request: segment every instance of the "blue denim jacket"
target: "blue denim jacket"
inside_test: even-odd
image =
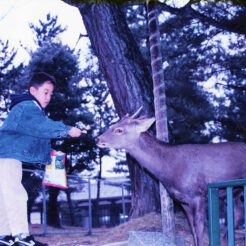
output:
[[[50,152],[51,148],[50,143],[51,138],[67,137],[69,132],[72,127],[66,125],[61,122],[50,120],[52,119],[47,118],[42,110],[35,101],[22,101],[13,107],[4,122],[0,129],[0,158],[11,158],[19,160],[23,162],[33,163],[50,164],[51,160],[50,156]]]

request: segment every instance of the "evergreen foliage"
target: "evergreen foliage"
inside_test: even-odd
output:
[[[189,3],[181,8],[172,7],[163,2],[159,4],[160,29],[162,34],[162,47],[164,66],[164,76],[166,83],[166,90],[170,136],[170,143],[200,143],[211,142],[216,136],[222,139],[234,141],[244,141],[245,135],[244,103],[245,85],[245,45],[243,32],[243,23],[245,23],[245,7],[233,4],[229,1],[210,2],[210,3],[196,1],[193,5]],[[143,5],[125,6],[125,11],[129,25],[133,33],[136,40],[141,47],[142,53],[146,60],[150,60],[148,52],[149,47],[146,41],[146,22],[143,17],[146,9]],[[206,90],[206,82],[213,81],[220,93]]]
[[[66,124],[72,126],[76,125],[82,129],[87,129],[89,134],[83,135],[77,139],[68,138],[61,141],[54,140],[52,143],[53,148],[67,153],[67,161],[66,166],[68,174],[73,174],[87,169],[92,171],[99,162],[98,155],[99,151],[95,143],[95,137],[98,133],[99,129],[97,124],[99,120],[105,125],[115,116],[110,106],[101,101],[101,96],[107,92],[106,84],[97,69],[90,66],[95,58],[92,56],[87,58],[87,62],[88,66],[82,71],[79,61],[80,57],[80,51],[77,52],[66,45],[62,45],[57,35],[67,30],[57,23],[57,17],[52,17],[48,14],[45,21],[39,21],[39,25],[30,24],[30,28],[33,30],[38,48],[30,54],[31,59],[25,70],[25,77],[27,78],[34,72],[44,71],[51,74],[56,78],[57,82],[53,97],[46,111],[50,118],[57,121],[62,121]],[[101,113],[98,114],[99,109]]]
[[[54,43],[58,39],[58,35],[62,33],[67,29],[66,27],[62,27],[61,24],[58,24],[58,16],[51,16],[51,14],[49,12],[46,16],[46,20],[45,21],[39,20],[39,25],[36,25],[32,23],[29,24],[30,29],[33,30],[34,36],[34,40],[38,47],[40,47],[45,43]]]
[[[36,35],[35,35],[38,48],[30,53],[31,59],[28,65],[25,69],[25,78],[30,77],[31,73],[42,71],[46,72],[54,76],[57,81],[53,97],[46,110],[47,115],[52,119],[56,121],[63,121],[66,125],[76,126],[82,129],[87,129],[87,134],[83,135],[79,138],[69,138],[52,140],[52,147],[57,150],[60,150],[67,154],[66,159],[66,174],[77,174],[86,170],[91,171],[91,175],[98,164],[100,165],[99,174],[101,171],[101,157],[108,152],[99,151],[95,143],[95,138],[99,131],[101,126],[108,125],[111,120],[114,116],[111,106],[110,106],[102,100],[102,95],[108,94],[106,84],[98,70],[90,66],[91,60],[96,59],[92,56],[87,58],[88,65],[83,71],[80,67],[80,51],[76,52],[68,46],[61,43],[57,35],[63,32],[66,29],[57,24],[57,17],[51,17],[47,14],[46,21],[39,21],[39,27],[30,23],[30,26]],[[57,198],[60,190],[53,187],[49,187],[48,216],[48,224],[58,227],[62,226],[59,220]],[[25,183],[35,180],[35,177],[30,178],[25,175]],[[30,197],[35,197],[36,193],[32,193]],[[69,189],[67,194],[72,191]],[[30,208],[32,204],[30,201]]]
[[[0,114],[0,120],[4,120],[6,116],[4,113],[8,112],[9,100],[9,95],[12,90],[13,90],[23,68],[23,64],[21,64],[16,67],[13,64],[14,59],[16,56],[17,52],[14,48],[10,48],[9,43],[8,41],[4,42],[5,41],[0,40],[0,93],[1,97]]]
[[[195,77],[197,69],[197,61],[200,54],[197,51],[196,46],[199,38],[199,33],[196,34],[195,27],[189,26],[192,23],[186,23],[181,16],[175,16],[172,21],[177,26],[178,21],[180,24],[179,28],[171,28],[163,33],[162,30],[162,49],[164,65],[164,77],[166,84],[166,90],[168,117],[170,143],[176,144],[181,143],[196,143],[209,142],[210,137],[202,133],[206,130],[206,122],[210,121],[214,115],[213,105],[210,103],[209,96],[199,84],[199,80]],[[134,8],[135,10],[131,7],[127,7],[126,12],[127,20],[136,40],[140,46],[143,55],[146,61],[150,61],[148,38],[148,34],[145,9],[141,4],[140,6]],[[171,22],[171,20],[166,20],[159,24],[161,29],[161,23]],[[135,18],[133,16],[133,11],[137,14]],[[162,10],[160,5],[159,7],[160,15]]]

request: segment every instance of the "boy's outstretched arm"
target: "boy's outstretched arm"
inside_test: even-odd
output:
[[[13,131],[16,131],[23,134],[41,138],[63,138],[68,136],[75,137],[79,137],[83,133],[87,133],[79,129],[79,128],[66,125],[63,123],[58,121],[54,121],[46,117],[40,109],[32,102],[27,102],[23,105],[20,104],[11,110],[17,110],[20,115],[19,119],[14,121],[13,127]]]

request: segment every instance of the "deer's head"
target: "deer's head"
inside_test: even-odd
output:
[[[102,148],[117,148],[115,149],[125,148],[126,150],[132,148],[138,139],[141,132],[143,132],[147,131],[154,122],[156,118],[148,118],[144,116],[137,118],[136,117],[140,111],[141,107],[138,111],[131,116],[125,115],[120,121],[113,125],[104,133],[97,138],[97,145]]]

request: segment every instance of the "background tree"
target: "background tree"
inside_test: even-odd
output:
[[[85,89],[82,86],[81,89],[78,85],[82,77],[78,65],[78,59],[67,46],[63,46],[62,44],[54,43],[47,43],[38,49],[32,54],[32,58],[26,70],[30,73],[44,71],[55,76],[57,83],[54,94],[49,106],[47,108],[47,113],[51,119],[58,121],[62,121],[66,124],[72,126],[77,125],[83,128],[90,124],[92,122],[93,116],[89,114],[88,110],[80,105],[85,102],[82,96]],[[87,147],[92,147],[93,143],[88,142],[91,138],[84,137],[74,141],[71,139],[59,141],[54,140],[52,143],[52,147],[57,150],[60,150],[67,154],[67,173],[72,174],[74,169],[81,170],[89,167],[83,161],[86,152],[90,159],[92,159],[93,151]],[[60,190],[49,186],[48,218],[48,223],[54,225],[59,226],[58,221],[58,210],[57,197]]]
[[[156,137],[161,141],[168,143],[169,141],[167,112],[166,93],[165,87],[166,87],[164,78],[163,65],[160,36],[159,25],[154,1],[148,0],[146,1],[148,18],[149,36],[150,52],[152,72],[153,85],[154,101],[156,124]],[[173,202],[167,191],[163,185],[159,182],[160,192],[161,205],[162,217],[162,230],[164,234],[170,238],[172,242],[175,242],[175,238],[174,207]]]
[[[9,42],[0,40],[0,87],[1,101],[0,112],[1,118],[0,117],[1,122],[6,116],[7,111],[9,103],[9,95],[12,90],[14,90],[15,85],[21,73],[22,67],[23,69],[23,64],[20,64],[17,66],[14,65],[14,59],[16,56],[17,52],[14,48],[10,48],[9,46]]]
[[[52,14],[48,13],[45,20],[39,20],[39,24],[30,23],[29,26],[32,31],[33,31],[34,37],[34,41],[38,47],[44,46],[42,45],[45,43],[53,43],[57,41],[59,42],[59,34],[60,34],[67,30],[67,27],[63,27],[62,25],[58,23],[58,16],[52,16],[50,15]]]
[[[87,128],[88,134],[78,139],[65,139],[58,141],[52,141],[53,148],[61,150],[67,154],[66,165],[68,174],[76,174],[81,172],[86,169],[92,171],[94,170],[96,164],[101,163],[101,159],[105,152],[99,151],[95,144],[94,138],[100,130],[98,126],[99,120],[102,127],[109,124],[114,117],[114,112],[109,104],[104,102],[101,97],[102,94],[108,94],[106,85],[101,75],[96,69],[90,70],[89,66],[82,72],[80,65],[80,51],[76,52],[68,46],[62,44],[59,35],[67,29],[58,24],[58,18],[47,14],[44,21],[40,20],[37,25],[32,23],[28,26],[33,30],[35,44],[38,46],[35,50],[30,50],[27,46],[25,49],[29,54],[31,59],[28,65],[20,70],[18,78],[12,79],[14,85],[10,87],[10,83],[6,83],[7,89],[12,88],[12,91],[6,92],[7,103],[10,93],[18,93],[23,92],[23,89],[27,87],[27,82],[31,74],[38,71],[45,71],[55,76],[58,83],[52,100],[46,111],[50,118],[63,121],[69,125],[76,125],[81,128]],[[51,188],[49,192],[50,196],[48,207],[53,214],[49,214],[48,219],[48,223],[55,226],[60,226],[58,212],[57,197],[60,190]],[[25,172],[24,177],[24,184],[27,188],[30,196],[28,207],[31,208],[40,190],[30,189],[32,182],[40,183],[40,177]],[[10,61],[6,60],[5,64],[11,64],[14,54]],[[72,191],[67,191],[68,200]],[[91,61],[96,57],[90,57]],[[101,116],[104,109],[104,117]],[[101,170],[97,176],[100,177]],[[98,197],[100,196],[100,192],[98,192]],[[95,85],[96,81],[98,85]]]
[[[169,81],[170,85],[175,81],[186,81],[186,87],[183,88],[182,93],[189,95],[188,101],[194,99],[191,98],[198,97],[194,86],[199,86],[199,82],[217,80],[221,80],[220,76],[226,72],[226,69],[222,67],[228,53],[224,45],[223,38],[230,38],[233,34],[222,30],[212,25],[214,16],[212,14],[209,18],[205,15],[213,6],[213,10],[217,8],[217,15],[221,7],[224,11],[220,18],[224,17],[223,23],[228,16],[224,15],[226,10],[236,7],[226,3],[222,4],[218,3],[216,4],[208,4],[201,8],[200,4],[196,5],[197,9],[191,17],[191,12],[195,11],[193,6],[189,4],[182,8],[183,11],[177,8],[171,8],[165,5],[161,5],[160,9],[170,10],[170,17],[162,24],[161,29],[163,33],[163,54],[168,62],[168,66],[165,70],[165,78]],[[221,134],[216,131],[210,131],[210,135],[202,134],[198,135],[199,132],[205,132],[200,127],[202,121],[209,122],[209,119],[217,119],[215,112],[213,117],[208,117],[211,115],[210,108],[204,115],[202,107],[204,102],[201,100],[195,100],[197,102],[195,106],[198,110],[194,110],[194,102],[188,111],[199,113],[192,124],[194,128],[192,132],[186,131],[191,123],[191,119],[182,118],[182,114],[172,114],[177,120],[172,122],[172,128],[176,129],[175,131],[171,130],[172,138],[175,142],[204,142],[211,141],[215,135]],[[221,100],[225,101],[224,97],[219,99],[212,97],[202,88],[200,89],[211,102],[218,100],[219,104]],[[181,135],[179,131],[183,128],[178,127],[178,117],[182,120],[185,127]],[[174,107],[174,102],[178,105],[176,100],[174,101],[175,97],[179,99],[177,94],[169,103]],[[175,111],[168,111],[171,113],[177,111],[183,113],[182,108],[177,107]],[[175,49],[172,48],[175,41]],[[201,11],[204,14],[198,15]],[[178,86],[175,82],[174,87]],[[182,74],[178,72],[182,70]],[[170,89],[174,91],[171,86]]]
[[[71,126],[76,125],[81,128],[87,128],[88,134],[76,139],[65,139],[52,141],[52,147],[57,150],[67,153],[66,164],[67,174],[76,174],[86,170],[92,171],[99,161],[98,156],[98,149],[95,144],[94,138],[98,130],[95,120],[97,110],[93,109],[96,102],[99,109],[100,107],[95,98],[95,90],[99,94],[103,93],[107,89],[101,82],[99,87],[90,86],[88,80],[85,79],[87,73],[81,70],[79,60],[80,52],[77,53],[69,47],[61,43],[56,35],[61,33],[66,29],[57,24],[57,17],[52,17],[48,14],[45,21],[39,21],[39,27],[30,23],[30,27],[37,33],[36,38],[36,44],[40,46],[34,51],[30,51],[31,60],[25,70],[25,78],[28,78],[34,72],[44,71],[55,76],[57,83],[53,97],[46,111],[50,118],[57,121],[62,121],[66,124]],[[48,223],[51,225],[60,227],[59,215],[59,208],[57,199],[60,189],[49,187],[48,216],[47,215]],[[67,195],[69,201],[71,190],[67,190]],[[73,221],[72,210],[71,212],[71,221]],[[98,76],[94,75],[95,81]],[[24,86],[23,81],[20,87]],[[110,116],[108,111],[107,115]],[[27,81],[27,79],[22,80]]]
[[[145,62],[129,28],[126,22],[124,14],[119,6],[111,4],[96,4],[94,5],[83,5],[79,6],[91,43],[93,49],[99,61],[100,68],[103,73],[113,99],[116,110],[120,117],[128,113],[132,114],[143,104],[145,113],[153,114],[153,100],[151,79],[149,65]],[[128,163],[129,171],[132,183],[132,216],[138,216],[154,210],[160,211],[159,196],[154,194],[158,194],[158,183],[147,173],[138,166],[133,164],[134,160],[128,156]]]
[[[209,121],[213,118],[215,113],[213,109],[213,105],[209,103],[211,95],[205,91],[199,82],[204,80],[198,80],[195,71],[196,71],[197,57],[201,55],[192,50],[199,37],[192,33],[200,33],[196,30],[192,29],[189,32],[189,26],[184,25],[184,22],[181,14],[179,17],[180,21],[176,19],[172,21],[176,24],[178,21],[185,26],[186,33],[183,33],[181,27],[177,30],[173,28],[163,29],[163,25],[170,20],[173,16],[164,17],[167,13],[162,10],[162,5],[157,6],[157,15],[162,17],[163,21],[160,22],[160,29],[161,35],[164,76],[166,85],[167,105],[169,136],[170,143],[174,144],[179,143],[195,143],[208,142],[211,137],[211,132],[210,135],[202,134],[206,129],[205,123]],[[141,47],[142,53],[146,60],[151,60],[148,52],[149,48],[149,43],[145,40],[148,36],[148,32],[140,37],[138,34],[140,29],[142,30],[146,29],[147,21],[139,17],[139,24],[134,24],[127,14],[127,19],[133,33]],[[142,12],[144,13],[144,5],[139,5],[138,8],[143,8]],[[162,30],[166,30],[165,34]]]
[[[85,96],[90,99],[90,101],[93,105],[92,111],[94,116],[93,129],[95,130],[93,135],[95,136],[100,135],[103,131],[109,127],[112,122],[116,117],[116,114],[109,97],[110,97],[108,88],[103,76],[103,75],[98,68],[97,60],[91,47],[88,47],[89,50],[88,55],[86,58],[86,62],[87,66],[83,70],[85,82],[89,88],[88,92]],[[100,226],[100,215],[98,214],[99,210],[98,207],[100,199],[101,191],[102,168],[102,161],[103,157],[109,155],[109,150],[97,148],[96,153],[96,159],[99,166],[98,171],[95,177],[97,180],[97,193],[96,200],[93,204],[93,210],[92,208],[93,216],[93,220],[92,222],[94,227]]]

